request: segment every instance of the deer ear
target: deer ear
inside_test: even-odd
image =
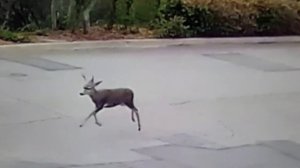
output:
[[[83,74],[81,74],[82,78],[86,81],[86,76]]]
[[[94,76],[91,77],[93,78],[89,81],[92,83],[94,83]]]
[[[96,86],[102,83],[102,81],[99,81],[95,83],[95,87]]]

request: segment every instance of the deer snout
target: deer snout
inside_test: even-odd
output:
[[[84,96],[84,93],[80,93],[79,92],[80,96]]]

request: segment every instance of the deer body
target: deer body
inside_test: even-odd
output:
[[[96,90],[96,93],[90,96],[92,100],[96,106],[97,107],[104,105],[104,107],[113,107],[119,105],[124,105],[133,103],[133,95],[134,97],[133,91],[127,88],[120,88],[116,89],[106,89]]]
[[[96,124],[100,126],[102,126],[102,125],[98,120],[96,114],[101,110],[104,108],[111,108],[120,105],[124,105],[131,109],[131,117],[133,122],[135,122],[134,114],[135,115],[136,115],[138,124],[138,128],[139,132],[141,129],[140,120],[138,110],[135,106],[134,103],[134,94],[132,90],[128,88],[105,89],[96,90],[96,86],[103,82],[101,81],[95,83],[93,77],[84,87],[84,92],[79,95],[83,96],[88,94],[91,99],[95,105],[95,109],[83,122],[80,126],[80,127],[84,127],[83,126],[91,116],[94,116]],[[84,75],[84,79],[86,79]]]

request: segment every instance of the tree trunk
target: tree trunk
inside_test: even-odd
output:
[[[6,29],[7,24],[10,18],[9,18],[12,11],[13,4],[15,3],[15,0],[10,0],[12,1],[0,1],[0,7],[1,7],[3,12],[5,12],[5,14],[3,22],[1,26],[1,29]]]
[[[159,10],[161,5],[161,0],[157,0],[157,10]]]
[[[56,6],[56,0],[51,0],[51,18],[52,26],[52,30],[56,30],[57,28],[57,21]]]
[[[83,15],[83,33],[86,34],[87,34],[90,27],[90,19],[89,12],[84,12]]]
[[[96,2],[96,0],[90,0],[90,1],[86,8],[84,9],[83,14],[83,33],[86,34],[87,34],[90,27],[90,13],[94,6]]]
[[[126,14],[129,18],[130,12],[130,10],[133,3],[133,0],[126,0]]]
[[[109,23],[108,24],[108,28],[111,29],[112,29],[114,22],[115,24],[116,16],[116,6],[117,0],[112,0],[112,9]]]
[[[7,10],[6,12],[4,21],[1,26],[1,29],[5,29],[6,27],[6,25],[9,19],[10,10]]]
[[[75,4],[76,6],[75,2],[76,4],[75,0],[69,0],[68,14],[67,19],[68,17],[68,26],[71,30],[72,33],[76,32],[75,31],[75,16],[76,18],[75,13],[76,13],[75,10]]]

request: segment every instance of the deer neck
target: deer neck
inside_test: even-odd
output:
[[[94,93],[89,95],[92,101],[95,103],[97,102],[97,96],[98,92],[95,88],[93,91],[93,92]]]

